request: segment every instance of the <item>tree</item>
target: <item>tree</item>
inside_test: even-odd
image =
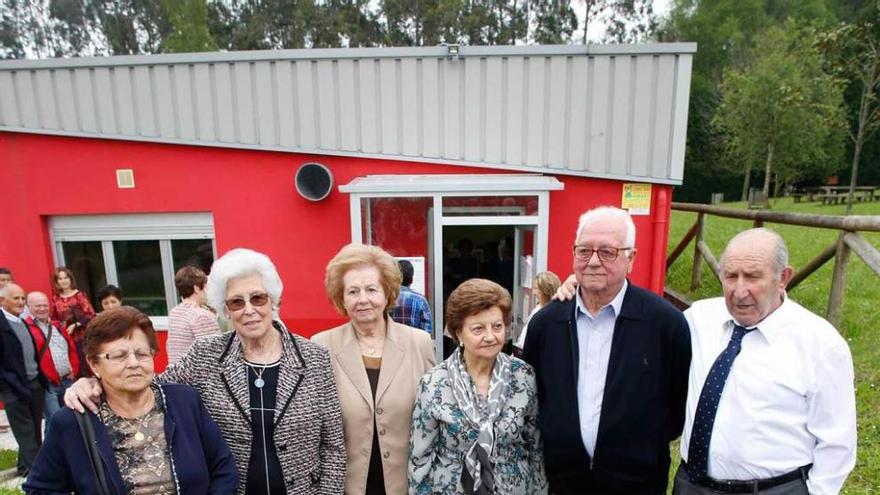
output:
[[[536,44],[558,44],[568,41],[578,26],[577,16],[568,2],[561,2],[557,0],[530,0],[530,11],[534,21],[534,28],[530,37]]]
[[[880,127],[880,29],[873,22],[864,22],[856,25],[843,24],[823,36],[819,44],[834,57],[832,65],[840,76],[849,80],[859,94],[858,102],[848,130],[849,137],[853,145],[853,153],[846,214],[851,214],[862,149],[865,143]],[[880,18],[880,4],[877,3],[875,16]]]
[[[805,177],[826,174],[838,168],[843,150],[840,129],[843,121],[842,106],[842,88],[840,82],[824,70],[825,59],[815,46],[816,33],[812,28],[799,27],[791,20],[782,27],[771,27],[760,38],[751,55],[754,62],[750,67],[725,71],[721,86],[722,100],[712,123],[725,138],[727,153],[748,171],[752,165],[762,163],[764,170],[764,201],[770,196],[770,183],[774,172],[780,180],[787,182]]]
[[[659,41],[688,41],[697,43],[698,50],[694,57],[688,117],[685,178],[684,185],[676,191],[676,196],[694,200],[708,197],[703,190],[707,184],[712,184],[716,191],[726,187],[727,175],[734,170],[741,173],[743,168],[730,163],[723,138],[711,124],[721,100],[720,84],[725,70],[748,67],[752,63],[751,57],[754,40],[769,27],[781,24],[788,18],[823,26],[833,24],[837,19],[825,0],[673,0],[669,14],[660,22],[656,35]],[[746,174],[743,179],[742,200],[746,199],[751,174]]]
[[[207,10],[205,0],[162,0],[161,4],[167,13],[174,30],[161,42],[161,52],[190,52],[215,51],[217,46],[208,29],[207,16]]]
[[[578,0],[583,5],[584,19],[582,42],[587,45],[588,39],[588,29],[592,21],[600,21],[605,27],[605,32],[602,38],[605,42],[620,43],[632,43],[646,40],[654,31],[657,26],[656,19],[653,12],[653,0]]]

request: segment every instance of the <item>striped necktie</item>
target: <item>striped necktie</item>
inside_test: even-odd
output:
[[[722,353],[717,357],[710,370],[704,383],[696,410],[688,448],[687,471],[693,481],[698,483],[707,479],[709,449],[713,427],[722,392],[733,363],[740,352],[742,340],[745,334],[756,328],[748,329],[735,324],[729,343]]]

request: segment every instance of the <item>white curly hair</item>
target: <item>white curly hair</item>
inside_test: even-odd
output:
[[[242,248],[236,248],[227,252],[213,263],[206,287],[208,304],[223,318],[227,320],[224,310],[228,283],[232,279],[256,274],[260,276],[263,285],[273,304],[274,317],[278,318],[278,306],[280,305],[283,288],[283,284],[275,266],[267,255],[250,249]]]

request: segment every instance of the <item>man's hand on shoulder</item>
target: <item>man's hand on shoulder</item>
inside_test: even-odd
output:
[[[572,273],[559,287],[553,297],[553,300],[562,301],[562,302],[572,300],[577,291],[576,278]]]
[[[98,380],[91,378],[80,378],[67,389],[64,396],[64,404],[68,407],[82,413],[86,408],[97,415],[98,410],[98,406],[101,402],[101,394],[103,390]]]

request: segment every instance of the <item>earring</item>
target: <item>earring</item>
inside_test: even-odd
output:
[[[463,342],[460,342],[459,344],[459,348],[460,346],[463,350],[464,346]]]

